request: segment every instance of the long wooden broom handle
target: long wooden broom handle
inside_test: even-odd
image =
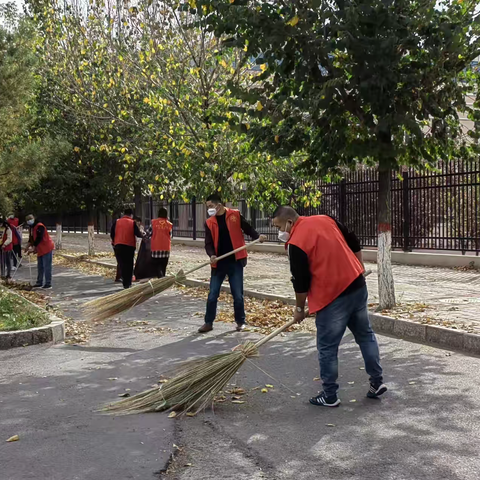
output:
[[[260,241],[260,239],[257,239],[247,244],[217,258],[216,261],[217,262],[229,256],[237,253],[241,251],[245,250],[249,248]],[[198,270],[207,266],[211,265],[211,261],[202,264],[184,273],[185,277],[186,276]]]
[[[273,338],[281,333],[288,328],[294,324],[295,324],[295,320],[293,319],[291,320],[272,332],[272,333],[262,339],[255,344],[257,348],[261,346],[269,341]],[[372,272],[373,271],[369,270],[364,273],[365,278],[366,277],[372,273]],[[309,317],[310,313],[308,309],[305,312],[305,318]]]

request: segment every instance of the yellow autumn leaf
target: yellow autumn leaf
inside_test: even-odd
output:
[[[172,411],[168,416],[168,418],[175,418],[177,415],[175,411]]]
[[[13,435],[15,436],[12,436],[5,441],[7,442],[14,442],[19,440],[19,436],[17,435]]]
[[[230,2],[232,5],[235,1],[236,0],[230,0]]]
[[[262,388],[261,391],[263,393],[268,393],[268,389],[266,388]]]
[[[279,140],[280,138],[277,134],[275,137],[275,142],[278,143],[279,143]]]
[[[80,148],[79,147],[75,147],[74,150],[74,151],[78,153],[79,151],[80,153]]]
[[[270,384],[269,384],[264,385],[268,388],[274,388],[274,386]]]
[[[196,413],[192,412],[188,412],[187,411],[186,416],[191,417],[197,416],[196,415]]]
[[[205,176],[205,173],[202,171],[201,170],[200,175],[202,178]]]
[[[205,157],[208,158],[209,158],[211,154],[209,152],[205,152]]]
[[[256,107],[257,111],[262,111],[264,107],[263,106],[261,102],[259,101],[258,100],[257,105]]]
[[[247,130],[249,130],[251,128],[250,125],[251,124],[246,123],[248,124],[245,124]]]
[[[245,402],[246,401],[238,400],[234,400],[230,403],[237,404],[244,404]]]
[[[262,72],[266,71],[268,67],[267,66],[266,64],[262,64],[261,66],[260,64],[260,67],[262,71]]]
[[[297,25],[299,21],[299,17],[296,15],[294,17],[287,22],[287,25],[293,26]]]

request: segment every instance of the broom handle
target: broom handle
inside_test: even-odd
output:
[[[272,333],[262,339],[255,344],[255,347],[259,347],[266,343],[276,336],[278,335],[291,326],[295,324],[295,320],[293,319],[291,320],[272,332]],[[371,270],[367,270],[364,274],[365,277],[369,276],[372,272]],[[308,309],[305,312],[305,318],[309,317],[310,313]]]
[[[216,261],[217,262],[231,255],[232,255],[249,248],[260,241],[260,239],[257,239],[243,246],[225,254],[217,258]],[[185,277],[186,276],[198,270],[207,266],[211,265],[211,261],[209,261],[194,268],[184,273]]]

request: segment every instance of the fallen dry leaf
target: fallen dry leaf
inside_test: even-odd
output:
[[[237,404],[244,404],[245,402],[246,401],[238,400],[234,400],[230,403]]]
[[[126,392],[126,393],[119,394],[118,397],[124,397],[122,398],[130,397],[130,393]]]
[[[269,384],[264,385],[268,388],[274,388],[274,386],[270,384]]]
[[[191,417],[197,416],[196,415],[196,413],[194,412],[188,412],[187,411],[186,416]]]
[[[315,377],[314,376],[313,381],[320,381],[320,377]]]
[[[13,436],[12,436],[5,441],[7,442],[15,442],[20,440],[19,435],[15,435]]]
[[[333,424],[326,424],[327,427],[334,427],[337,425]]]
[[[268,393],[269,390],[266,388],[262,388],[261,391],[263,393]]]
[[[350,382],[346,382],[350,385],[352,385],[356,382],[352,381]]]
[[[356,399],[352,399],[352,401],[351,399],[349,403],[355,403],[358,401]]]
[[[409,385],[413,385],[417,383],[415,381],[411,381],[410,380]]]

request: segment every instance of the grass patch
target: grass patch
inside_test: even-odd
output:
[[[42,326],[52,323],[47,313],[41,309],[29,303],[23,298],[8,291],[7,289],[0,287],[0,331],[7,331],[24,330]]]

